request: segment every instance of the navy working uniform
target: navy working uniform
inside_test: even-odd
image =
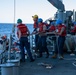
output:
[[[58,53],[59,53],[60,56],[58,57],[61,59],[63,59],[63,49],[65,41],[66,31],[66,26],[62,24],[62,21],[61,20],[57,20],[56,23],[57,27],[56,28],[56,34],[58,37],[56,43],[55,49],[54,56],[52,56],[52,58],[56,58]]]
[[[26,25],[24,24],[22,24],[22,20],[20,19],[17,20],[18,25],[17,28],[18,28],[17,33],[20,43],[21,56],[21,61],[24,62],[25,62],[25,52],[24,47],[25,47],[30,58],[31,63],[33,60],[34,62],[34,60],[31,53],[30,48],[30,43],[28,41],[28,36],[30,33]]]
[[[39,36],[38,41],[39,55],[39,57],[42,57],[42,53],[45,51],[47,55],[46,56],[47,59],[49,57],[49,53],[47,48],[46,37],[47,37],[45,33],[46,33],[46,26],[44,22],[43,24],[43,21],[40,17],[38,20],[38,28],[39,28],[38,32]]]
[[[37,34],[35,33],[37,33],[38,25],[38,15],[33,15],[35,16],[32,16],[34,23],[33,27],[34,29],[32,33],[33,34],[34,32],[35,36],[35,48],[36,52],[38,52],[38,48],[37,44],[39,35]]]

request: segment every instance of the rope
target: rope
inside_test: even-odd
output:
[[[15,1],[17,0],[14,0],[14,22],[13,20],[14,24],[12,30],[12,34],[12,35],[11,34],[10,33],[9,44],[8,56],[8,60],[10,60],[11,56],[11,52],[12,40],[12,36],[13,34],[14,37],[15,35],[15,10],[16,2]]]
[[[72,65],[76,67],[76,62],[71,63],[74,64]]]

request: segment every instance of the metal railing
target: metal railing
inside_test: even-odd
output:
[[[6,44],[7,40],[4,40],[2,46],[3,44],[3,48],[4,49],[0,50],[0,64],[5,63],[7,58],[7,53]]]

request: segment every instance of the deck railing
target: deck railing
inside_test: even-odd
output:
[[[2,46],[3,46],[1,50],[0,51],[0,64],[5,63],[7,58],[7,54],[6,45],[7,40],[3,40],[2,42],[3,42]]]

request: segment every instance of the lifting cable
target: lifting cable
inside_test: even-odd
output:
[[[15,22],[15,12],[16,8],[15,10],[16,2],[15,1],[17,0],[14,0],[14,18],[13,16],[14,19],[13,20],[14,24],[12,28],[12,34],[10,34],[9,45],[8,56],[8,60],[10,60],[11,56],[11,48],[12,42],[12,38],[14,35],[15,37],[15,25],[16,27]],[[12,35],[13,35],[13,36],[12,36]]]
[[[15,22],[16,10],[16,0],[14,0],[14,12],[13,16],[14,14],[13,20],[14,24],[12,30],[12,34],[15,35],[15,25],[16,27]]]

